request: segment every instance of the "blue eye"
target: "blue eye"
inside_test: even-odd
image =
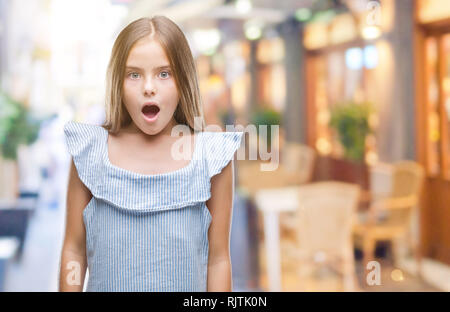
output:
[[[170,72],[166,71],[162,71],[161,73],[160,71],[160,77],[164,79],[171,77],[170,76]],[[167,74],[165,76],[161,76],[161,74]]]
[[[131,73],[129,73],[129,76],[131,76],[131,78],[135,79],[139,78],[137,77],[132,75],[140,75],[138,73],[134,72]]]

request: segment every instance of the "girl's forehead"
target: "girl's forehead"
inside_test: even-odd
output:
[[[126,66],[133,66],[137,67],[145,64],[148,65],[155,64],[158,66],[162,66],[159,63],[163,62],[168,63],[168,59],[164,50],[158,41],[145,38],[138,41],[133,45],[130,51],[128,56]]]

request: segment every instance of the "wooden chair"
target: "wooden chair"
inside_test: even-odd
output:
[[[314,149],[304,144],[292,143],[285,143],[284,149],[281,156],[281,162],[283,169],[286,173],[288,181],[288,183],[295,185],[303,184],[311,181],[316,157],[316,153]]]
[[[296,212],[296,238],[294,242],[284,242],[288,247],[283,255],[287,257],[293,257],[298,260],[297,272],[303,285],[310,274],[310,270],[318,265],[326,265],[334,269],[343,276],[344,291],[353,291],[358,288],[355,268],[352,237],[352,227],[356,218],[356,212],[360,190],[358,185],[341,182],[318,182],[301,186],[299,192],[299,206]]]
[[[277,169],[272,171],[263,171],[260,166],[265,162],[254,160],[239,161],[238,181],[239,187],[248,193],[252,196],[257,191],[261,189],[274,188],[297,185],[310,181],[313,171],[316,154],[315,150],[305,145],[294,143],[286,143],[283,149],[280,162]]]
[[[285,144],[281,159],[282,169],[285,173],[285,178],[287,185],[301,185],[310,182],[312,179],[313,172],[316,159],[316,153],[314,149],[306,145],[290,142]],[[284,213],[280,215],[281,237],[291,236],[289,237],[295,236],[296,221],[294,215],[291,213]]]
[[[424,178],[424,171],[421,165],[412,161],[401,161],[392,165],[384,164],[376,165],[371,168],[371,189],[372,197],[368,212],[364,215],[361,215],[353,230],[355,242],[362,248],[364,254],[363,263],[365,264],[374,259],[374,253],[377,241],[388,241],[391,243],[394,265],[398,265],[400,244],[402,239],[406,239],[415,256],[417,262],[419,275],[420,275],[420,255],[418,247],[418,241],[413,242],[411,232],[411,225],[412,217],[418,213],[417,207]]]
[[[273,171],[265,171],[261,170],[262,161],[252,160],[240,160],[238,164],[237,176],[238,182],[238,187],[243,194],[248,196],[253,199],[257,191],[264,189],[269,189],[293,186],[311,181],[316,158],[316,153],[314,149],[308,146],[301,144],[288,142],[283,144],[283,149],[281,155],[281,161],[278,165],[277,169]],[[295,221],[292,214],[288,213],[280,214],[280,222],[281,236],[295,236]],[[258,218],[258,224],[259,228],[263,228],[262,218]],[[263,233],[261,232],[259,238],[263,240]]]

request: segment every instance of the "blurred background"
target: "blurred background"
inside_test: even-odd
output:
[[[152,0],[0,0],[0,291],[57,291],[58,273],[65,223],[65,200],[70,158],[63,138],[63,125],[70,120],[94,124],[103,123],[106,67],[114,40],[122,28],[137,18],[161,14],[173,19],[186,34],[196,61],[207,124],[256,125],[280,125],[274,137],[260,130],[260,142],[246,138],[243,147],[247,157],[240,157],[236,164],[236,187],[231,236],[231,254],[233,270],[233,289],[237,291],[450,291],[450,191],[450,2],[443,0]],[[280,164],[275,171],[263,171],[261,166],[275,160]],[[270,150],[271,160],[263,155]]]

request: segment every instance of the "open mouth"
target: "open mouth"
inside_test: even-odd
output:
[[[142,113],[149,119],[154,119],[158,114],[160,110],[160,109],[158,106],[154,105],[145,105],[142,110]]]

